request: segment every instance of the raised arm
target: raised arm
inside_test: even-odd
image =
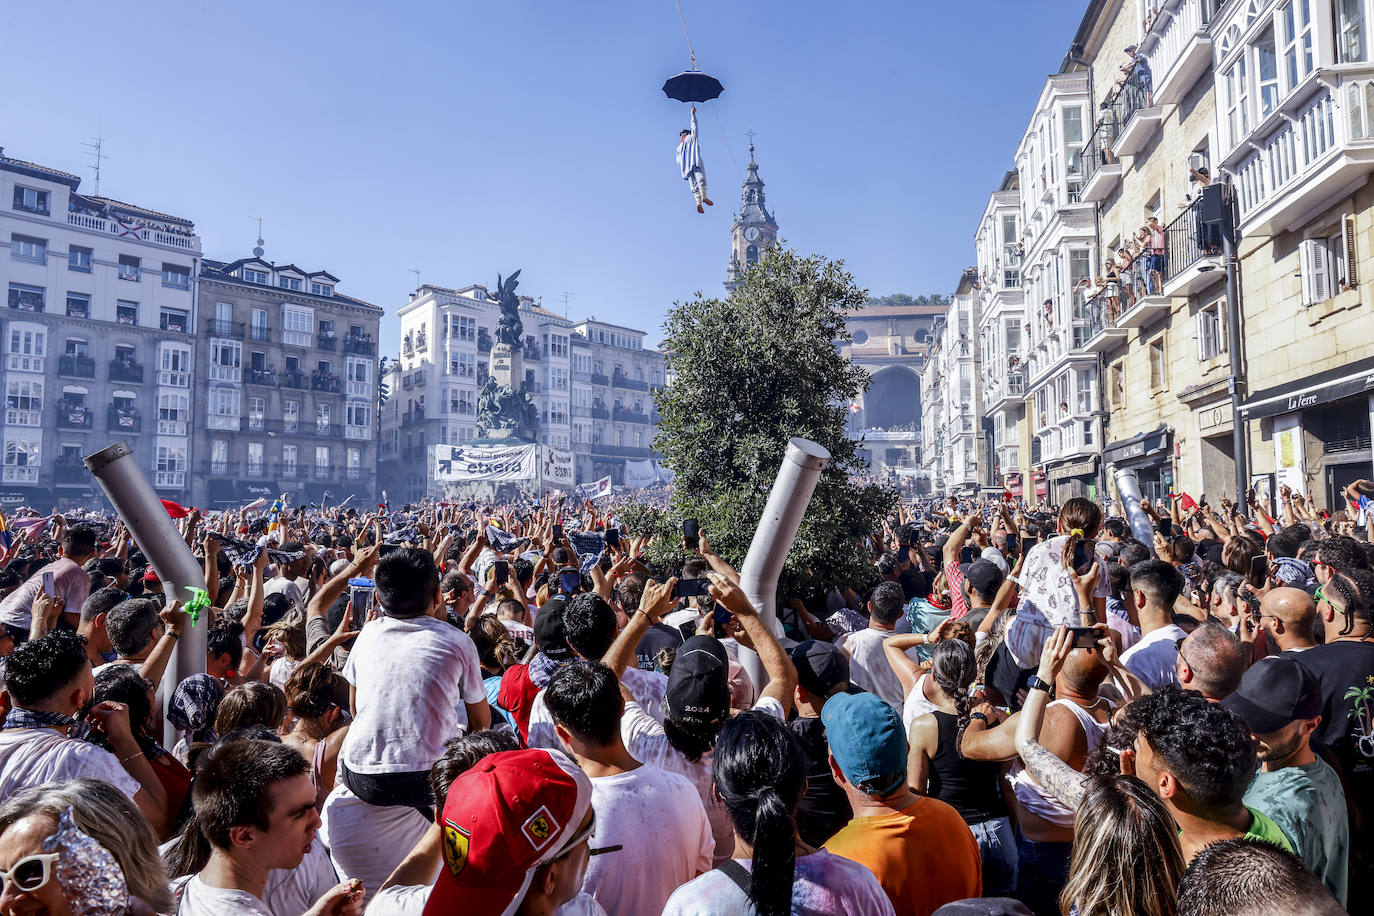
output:
[[[759,697],[772,697],[783,706],[784,719],[791,707],[797,682],[796,668],[770,628],[758,617],[757,611],[739,586],[720,573],[712,572],[707,574],[711,582],[710,596],[727,609],[739,623],[752,645],[748,647],[758,653],[763,668],[769,679]]]
[[[1066,806],[1076,810],[1082,799],[1084,776],[1038,742],[1038,737],[1050,699],[1047,690],[1034,689],[1029,691],[1017,723],[1015,733],[1015,747],[1030,775],[1042,786]],[[1073,649],[1073,635],[1064,627],[1059,627],[1045,644],[1037,676],[1048,683],[1053,683],[1067,656]]]
[[[617,637],[601,661],[613,670],[618,678],[622,677],[625,670],[634,660],[636,647],[651,622],[657,622],[668,609],[674,589],[678,580],[674,577],[661,584],[649,579],[642,594],[638,613],[631,614],[629,623]]]

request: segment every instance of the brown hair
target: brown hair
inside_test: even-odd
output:
[[[312,662],[296,668],[286,683],[285,692],[287,707],[293,715],[302,719],[317,719],[323,716],[333,707],[348,708],[348,686],[346,681],[332,669],[323,663]]]
[[[273,684],[261,682],[249,682],[241,685],[228,692],[221,701],[216,714],[215,729],[218,734],[223,735],[232,729],[257,725],[261,725],[275,732],[279,730],[286,716],[287,704],[284,692]]]
[[[1103,517],[1101,509],[1095,502],[1083,497],[1073,497],[1066,501],[1060,511],[1059,518],[1061,528],[1069,537],[1063,548],[1063,565],[1066,569],[1071,566],[1073,554],[1081,540],[1095,538],[1102,525]]]
[[[307,652],[307,643],[305,631],[305,617],[298,611],[293,609],[282,618],[266,628],[268,637],[277,639],[284,649],[286,657],[296,660],[303,659]]]

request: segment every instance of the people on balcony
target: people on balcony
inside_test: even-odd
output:
[[[1104,297],[1106,301],[1109,321],[1114,323],[1120,312],[1120,279],[1118,266],[1115,258],[1109,257],[1104,264]]]
[[[1167,239],[1165,230],[1158,218],[1153,216],[1148,218],[1146,227],[1149,237],[1147,270],[1149,278],[1149,288],[1154,295],[1162,295],[1163,278],[1167,271]]]
[[[1125,48],[1125,53],[1129,56],[1129,60],[1120,68],[1125,76],[1123,82],[1128,85],[1134,85],[1143,93],[1145,101],[1145,107],[1153,107],[1154,103],[1152,79],[1152,72],[1147,59],[1138,49],[1136,45],[1132,45]]]
[[[1123,312],[1129,310],[1134,304],[1134,258],[1128,246],[1124,245],[1118,248],[1116,261],[1118,274],[1119,294],[1120,307]]]

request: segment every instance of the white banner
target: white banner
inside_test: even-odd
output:
[[[624,468],[624,486],[628,489],[636,489],[648,487],[653,485],[657,476],[652,461],[645,459],[634,461],[626,460]]]
[[[543,446],[543,485],[548,486],[555,486],[569,488],[575,484],[575,472],[574,457],[571,452],[555,449],[548,446]]]
[[[578,488],[580,496],[585,499],[596,499],[608,495],[612,492],[611,476],[606,476],[598,481],[582,485]]]
[[[539,446],[533,443],[508,446],[486,445],[434,446],[435,461],[434,476],[437,481],[463,482],[468,481],[523,481],[536,479],[539,469]]]

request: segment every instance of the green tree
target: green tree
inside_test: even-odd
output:
[[[857,478],[868,466],[845,433],[847,405],[867,387],[868,374],[839,355],[834,342],[846,340],[845,312],[862,307],[869,298],[839,262],[775,247],[743,275],[740,285],[725,299],[697,297],[674,306],[667,319],[665,344],[672,383],[656,394],[660,423],[655,444],[676,476],[672,509],[666,518],[643,517],[644,524],[661,529],[660,549],[681,553],[680,520],[696,517],[720,554],[737,567],[743,561],[790,437],[799,436],[820,443],[831,453],[786,564],[779,590],[789,597],[813,588],[871,581],[874,571],[862,540],[894,505],[896,492],[881,485],[860,483]]]
[[[902,307],[925,306],[949,306],[949,297],[938,294],[928,295],[923,295],[915,297],[902,293],[897,293],[870,299],[867,305],[880,306],[898,306]]]

